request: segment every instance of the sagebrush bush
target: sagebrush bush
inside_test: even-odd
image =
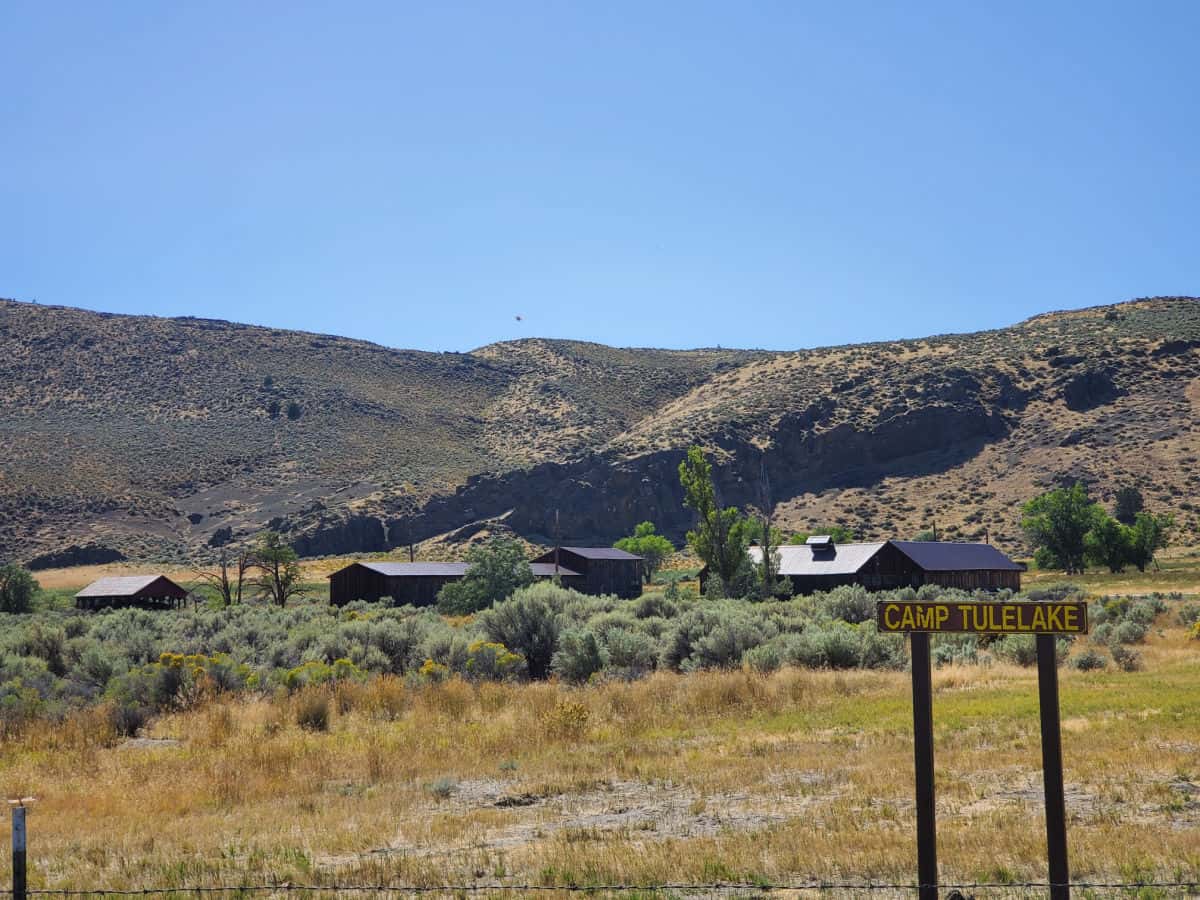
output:
[[[594,633],[587,629],[567,629],[561,633],[557,649],[552,658],[552,671],[566,681],[577,684],[583,683],[605,667],[606,658],[599,641]]]
[[[298,695],[295,701],[295,721],[303,729],[313,731],[327,731],[329,727],[331,714],[330,705],[330,695],[323,690],[310,688],[303,691]]]
[[[663,666],[680,671],[742,667],[763,672],[786,666],[817,668],[898,668],[908,664],[904,637],[878,633],[871,618],[876,601],[915,598],[919,592],[910,589],[872,594],[854,586],[785,601],[702,600],[695,596],[649,593],[635,600],[583,595],[545,581],[518,590],[511,599],[471,619],[448,621],[433,610],[359,601],[340,608],[300,603],[284,608],[254,603],[164,612],[129,609],[83,614],[54,607],[19,615],[0,615],[0,731],[14,734],[36,719],[59,719],[88,704],[103,704],[114,732],[133,733],[152,715],[185,708],[220,694],[281,689],[297,696],[310,688],[326,691],[341,711],[360,709],[375,718],[394,718],[405,705],[404,683],[436,683],[449,691],[479,690],[496,681],[558,677],[578,683],[599,675],[632,680]],[[1092,646],[1143,641],[1148,625],[1165,605],[1162,599],[1105,598],[1094,604]],[[938,635],[932,646],[937,664],[986,664],[991,658],[974,635]],[[1035,660],[1034,639],[1026,634],[994,641],[994,654],[1026,666]],[[966,603],[992,596],[925,586],[919,596]]]
[[[1073,657],[1070,662],[1071,666],[1076,669],[1082,671],[1086,671],[1101,670],[1106,668],[1107,664],[1103,656],[1098,653],[1094,649],[1088,648],[1081,653]]]

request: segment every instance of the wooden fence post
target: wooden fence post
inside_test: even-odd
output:
[[[26,807],[19,802],[12,806],[12,894],[13,900],[27,900],[26,844],[27,840],[26,821]]]

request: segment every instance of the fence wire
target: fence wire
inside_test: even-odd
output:
[[[788,883],[730,882],[692,883],[558,885],[495,883],[421,885],[379,884],[288,884],[203,885],[134,889],[113,889],[95,888],[69,889],[36,888],[25,891],[26,897],[180,897],[214,895],[248,896],[300,894],[338,896],[433,897],[563,895],[620,896],[644,898],[720,898],[795,897],[914,896],[921,886],[915,883],[809,881]],[[1142,882],[1071,882],[1069,887],[1090,898],[1111,897],[1159,898],[1200,896],[1200,881],[1146,881]],[[976,882],[938,885],[939,896],[952,900],[993,900],[1044,895],[1057,885],[1046,881],[1003,883]],[[0,897],[15,896],[13,891],[0,889]]]

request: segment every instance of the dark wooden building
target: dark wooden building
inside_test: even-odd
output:
[[[164,575],[148,575],[144,576],[118,576],[102,578],[90,584],[74,596],[77,609],[91,610],[103,608],[135,607],[150,609],[174,609],[185,604],[189,592]]]
[[[870,590],[884,590],[933,584],[966,589],[998,590],[1006,587],[1019,592],[1022,567],[991,545],[971,543],[894,541],[836,544],[826,536],[811,537],[805,545],[784,545],[779,547],[779,575],[791,579],[794,594],[809,594],[847,584],[859,584]],[[751,547],[748,552],[755,563],[761,562],[761,548]],[[707,568],[700,572],[702,591],[707,579]]]
[[[642,557],[615,548],[595,547],[559,547],[536,558],[534,564],[558,564],[580,573],[584,580],[583,586],[576,588],[582,592],[594,595],[609,594],[628,599],[640,596],[642,588]]]
[[[429,606],[436,603],[438,593],[445,584],[462,579],[470,565],[463,562],[423,562],[403,563],[381,562],[358,562],[330,574],[330,602],[340,607],[355,600],[377,601],[385,597],[391,598],[395,605]],[[581,574],[563,566],[558,573],[565,586],[581,590],[585,582]],[[536,579],[553,578],[555,567],[532,563],[531,568]]]

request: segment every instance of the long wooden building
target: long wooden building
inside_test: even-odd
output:
[[[848,584],[859,584],[870,590],[883,590],[932,584],[965,589],[999,590],[1005,587],[1019,592],[1022,567],[992,545],[975,543],[896,541],[836,544],[827,536],[813,536],[805,545],[784,545],[779,547],[779,575],[790,579],[795,594],[808,594]],[[752,546],[748,552],[755,563],[761,563],[762,548]],[[707,568],[700,572],[702,589],[707,580]]]
[[[338,607],[357,600],[375,602],[387,597],[396,605],[430,606],[436,603],[438,594],[446,584],[461,579],[469,569],[469,564],[464,562],[356,562],[330,575],[330,602]],[[560,567],[557,573],[564,586],[578,590],[584,589],[586,579],[578,572],[566,567]],[[554,578],[555,566],[531,562],[531,568],[536,579]]]
[[[75,604],[78,609],[91,610],[106,608],[134,607],[150,609],[174,609],[186,602],[189,592],[164,575],[146,575],[142,576],[120,576],[104,577],[90,584],[75,595]]]
[[[642,589],[642,557],[611,547],[574,547],[557,547],[536,558],[533,563],[552,565],[557,563],[580,573],[585,581],[583,587],[575,589],[594,595],[608,594],[627,599],[640,596]]]

